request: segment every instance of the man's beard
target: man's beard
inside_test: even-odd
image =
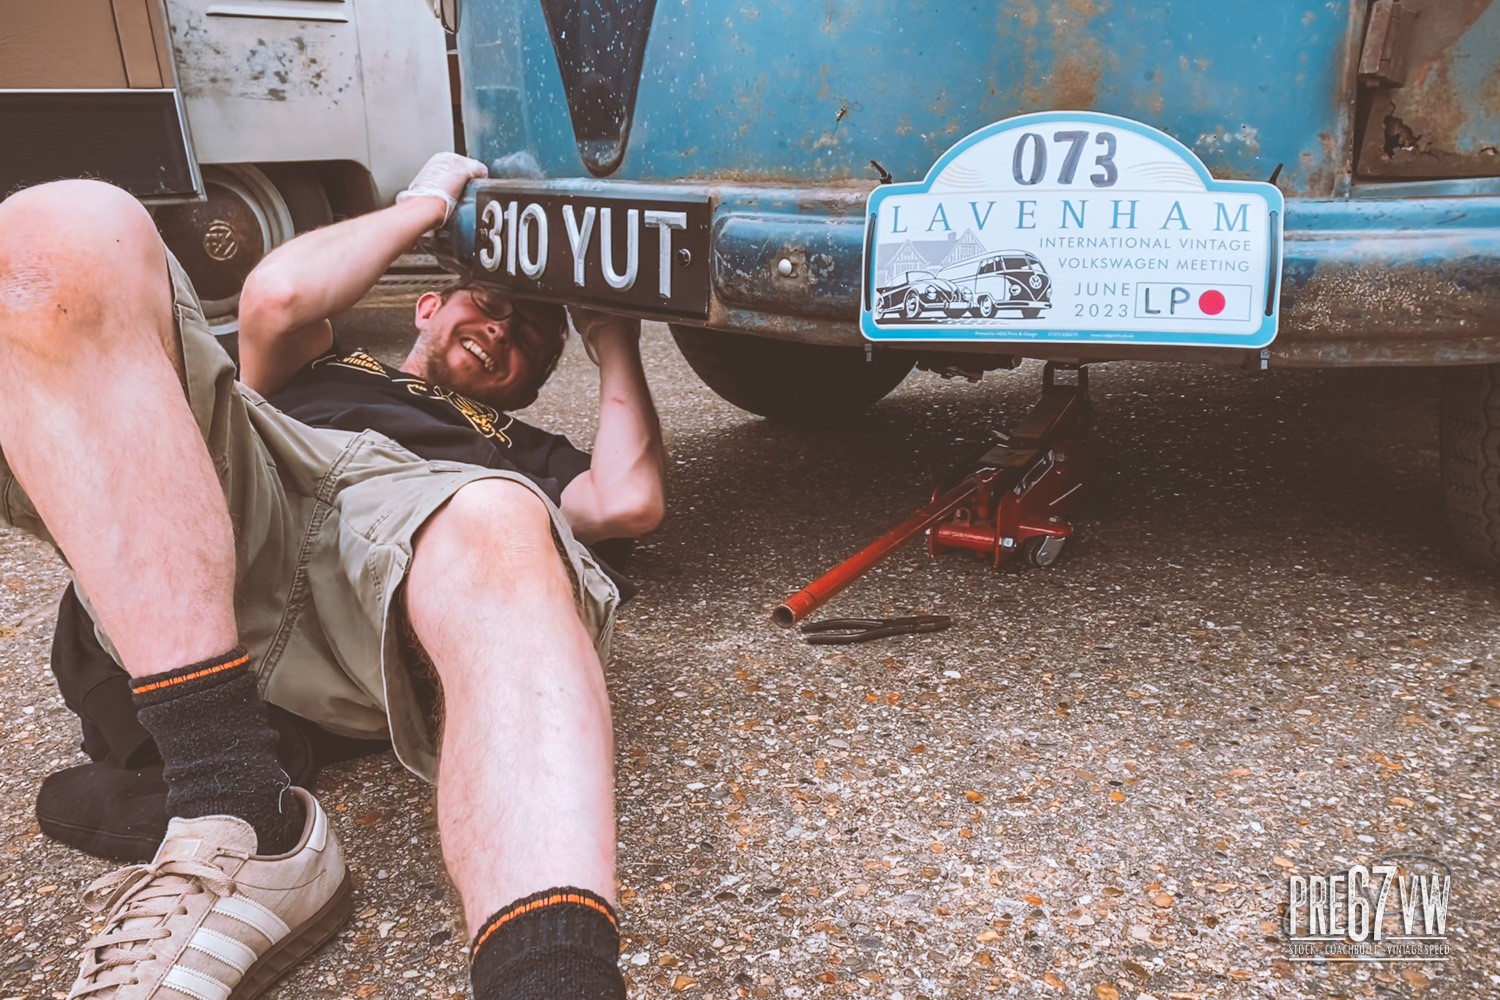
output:
[[[486,386],[472,387],[460,385],[460,380],[447,360],[445,352],[432,350],[428,345],[419,342],[412,352],[411,359],[420,370],[417,374],[431,383],[456,392],[502,411],[508,410],[515,400],[515,394],[493,389]],[[460,345],[459,350],[464,350]]]

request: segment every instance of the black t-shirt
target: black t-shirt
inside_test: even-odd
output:
[[[285,387],[267,398],[280,410],[310,426],[359,431],[373,428],[425,459],[457,462],[520,472],[537,484],[558,505],[564,487],[590,468],[590,456],[572,445],[566,437],[546,432],[483,403],[380,362],[363,350],[345,351],[337,345],[298,372]]]

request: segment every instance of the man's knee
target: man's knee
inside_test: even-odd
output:
[[[20,314],[46,314],[62,305],[86,310],[94,299],[129,295],[133,283],[162,268],[163,248],[151,218],[144,206],[127,192],[101,181],[65,180],[23,189],[0,202],[0,317],[19,318]],[[20,329],[16,324],[3,324],[0,328]]]
[[[550,514],[544,503],[528,487],[506,480],[485,478],[462,487],[439,512],[430,519],[416,539],[403,597],[415,638],[430,654],[445,685],[453,681],[452,671],[463,671],[466,658],[455,654],[453,639],[500,611],[513,622],[540,626],[561,616],[577,616],[572,585],[554,541]]]
[[[484,479],[463,486],[428,523],[416,540],[414,572],[424,564],[443,566],[441,576],[468,579],[478,576],[493,577],[497,586],[524,586],[537,573],[561,567],[548,508],[528,487],[504,479]]]

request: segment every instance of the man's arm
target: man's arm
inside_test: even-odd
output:
[[[640,321],[575,308],[571,310],[574,323],[600,371],[599,417],[590,470],[571,481],[561,495],[561,509],[577,537],[586,542],[610,538],[636,537],[654,529],[664,517],[666,455],[659,423],[648,388],[639,351]]]
[[[470,179],[485,176],[484,164],[452,153],[440,153],[431,158],[396,205],[297,236],[268,254],[247,277],[240,299],[240,377],[244,383],[264,395],[277,391],[303,366],[329,349],[334,339],[329,318],[355,305],[375,284],[392,263],[425,232],[443,224],[453,203]]]

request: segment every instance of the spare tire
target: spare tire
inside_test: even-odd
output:
[[[804,344],[675,324],[670,328],[679,349],[696,374],[720,397],[746,411],[765,417],[796,422],[811,422],[862,413],[898,386],[914,365],[914,353],[877,349],[867,360],[865,348]]]

